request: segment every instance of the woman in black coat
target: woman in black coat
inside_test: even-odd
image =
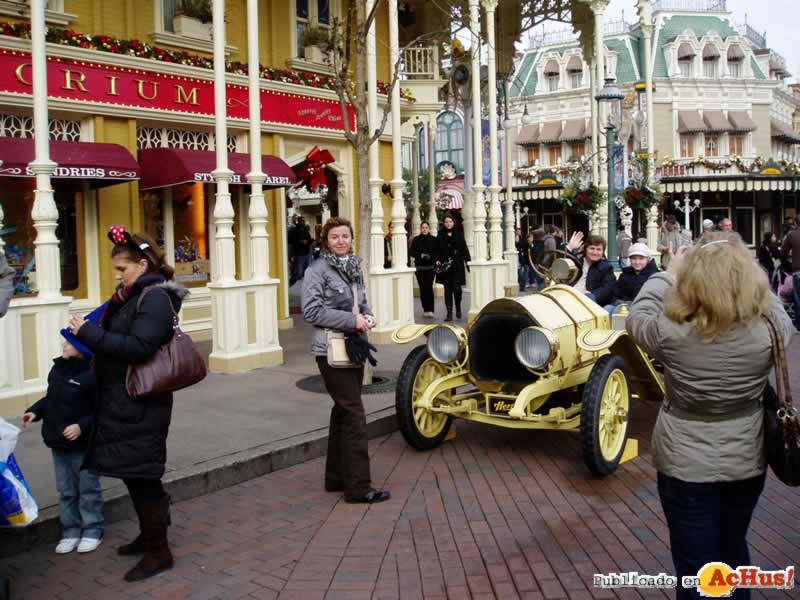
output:
[[[420,297],[425,317],[434,318],[434,265],[436,260],[438,244],[437,238],[430,234],[430,224],[425,221],[420,224],[420,234],[412,239],[409,253],[414,259],[415,270],[420,292]]]
[[[112,262],[118,284],[98,325],[73,317],[70,328],[78,340],[95,353],[95,370],[98,380],[98,402],[95,431],[84,465],[95,469],[99,474],[122,479],[128,490],[139,518],[140,534],[133,542],[118,549],[120,555],[144,554],[142,560],[124,576],[127,581],[144,579],[171,567],[173,562],[167,539],[167,528],[170,523],[169,500],[161,482],[166,462],[166,443],[172,412],[172,393],[135,400],[128,395],[125,383],[128,366],[148,361],[171,338],[181,304],[188,291],[173,281],[173,268],[165,263],[163,250],[146,234],[131,234],[115,226],[109,236],[115,244],[112,253]]]
[[[757,258],[759,263],[767,273],[771,283],[775,267],[774,259],[780,259],[780,251],[777,245],[777,240],[775,235],[770,232],[766,232],[764,236],[761,244],[757,250]]]
[[[437,237],[438,247],[437,273],[436,281],[444,285],[446,312],[445,321],[453,321],[453,304],[455,300],[456,318],[461,320],[462,314],[461,308],[462,292],[462,286],[466,284],[466,275],[467,263],[472,261],[463,233],[455,229],[455,222],[452,216],[448,214],[444,218],[444,228]]]

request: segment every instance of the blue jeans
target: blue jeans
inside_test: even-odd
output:
[[[293,272],[291,276],[291,282],[292,284],[298,280],[303,279],[305,271],[308,267],[310,262],[310,257],[307,253],[306,255],[298,255],[294,257],[294,267]]]
[[[800,330],[800,272],[797,272],[792,275],[793,279],[793,294],[795,317],[795,327]]]
[[[84,450],[67,450],[52,448],[57,488],[59,493],[59,509],[63,538],[81,538],[102,539],[104,532],[103,504],[101,487],[97,474],[92,470],[80,469],[85,454]]]
[[[670,533],[670,545],[678,582],[676,593],[677,600],[695,600],[700,598],[697,588],[683,589],[680,578],[687,575],[696,575],[701,567],[707,563],[721,561],[734,568],[751,564],[746,537],[752,515],[765,483],[766,473],[749,479],[735,481],[708,483],[691,483],[667,476],[658,472],[658,491]],[[732,596],[733,600],[749,600],[750,589],[735,589]]]

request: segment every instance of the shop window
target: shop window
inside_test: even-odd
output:
[[[464,127],[461,118],[454,111],[448,111],[441,114],[437,117],[437,123],[435,145],[435,164],[437,165],[444,161],[452,162],[460,173],[463,168],[464,158]]]
[[[296,33],[297,43],[297,57],[305,58],[304,49],[304,42],[305,32],[311,27],[320,27],[324,29],[329,29],[331,24],[331,12],[333,0],[295,0]]]
[[[734,221],[733,225],[734,229],[742,238],[747,245],[753,246],[755,243],[754,238],[755,234],[754,229],[754,207],[736,207],[734,213]]]
[[[705,157],[719,157],[719,135],[705,135],[704,137]]]
[[[528,166],[533,166],[536,162],[540,160],[540,149],[538,145],[526,146],[528,160],[527,161]]]
[[[562,229],[563,229],[563,215],[561,212],[555,213],[548,213],[546,212],[542,214],[542,225],[554,225]]]
[[[695,156],[694,141],[694,135],[680,135],[680,156],[683,158],[692,158]]]
[[[9,265],[15,269],[14,286],[16,296],[34,295],[37,291],[37,275],[34,249],[37,233],[31,216],[34,200],[35,181],[31,179],[22,179],[5,183],[0,189],[0,201],[4,214],[4,232],[5,252]],[[56,233],[59,240],[62,292],[77,298],[85,298],[87,294],[85,267],[84,199],[80,190],[73,185],[54,183],[54,198],[58,211],[58,221]]]
[[[732,156],[743,156],[745,153],[745,146],[746,136],[742,134],[730,134],[729,137],[729,154]]]
[[[175,186],[172,191],[173,199],[173,226],[175,253],[174,260],[176,280],[190,287],[205,286],[211,279],[209,236],[209,205],[206,192],[208,188],[200,183]]]
[[[585,143],[581,141],[572,142],[569,146],[570,158],[574,160],[580,160],[581,156],[585,155]]]
[[[552,144],[548,145],[548,150],[549,166],[556,166],[560,161],[562,157],[562,147],[560,143],[556,144]]]

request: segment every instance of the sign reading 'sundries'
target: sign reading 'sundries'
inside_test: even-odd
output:
[[[213,80],[187,77],[48,56],[48,91],[51,98],[69,99],[91,103],[133,107],[207,115],[214,115],[214,91]],[[267,122],[336,130],[344,130],[344,121],[340,103],[336,101],[261,89],[261,120]],[[31,54],[9,50],[0,50],[0,91],[32,95]],[[249,119],[248,89],[244,86],[227,84],[227,114],[229,118]],[[350,108],[350,125],[354,128],[354,113]]]

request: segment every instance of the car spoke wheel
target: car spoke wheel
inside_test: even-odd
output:
[[[584,459],[592,474],[603,476],[610,474],[617,468],[625,448],[630,418],[631,397],[630,385],[624,360],[621,356],[607,355],[597,361],[590,375],[584,390],[581,409],[581,437]]]
[[[452,418],[448,415],[433,412],[426,408],[418,406],[417,402],[427,388],[434,382],[448,373],[447,368],[429,357],[427,346],[419,346],[412,351],[405,360],[400,372],[396,393],[396,410],[400,431],[407,442],[415,448],[422,450],[432,449],[441,444],[449,430]],[[446,403],[447,396],[443,395],[435,400],[443,399]]]

